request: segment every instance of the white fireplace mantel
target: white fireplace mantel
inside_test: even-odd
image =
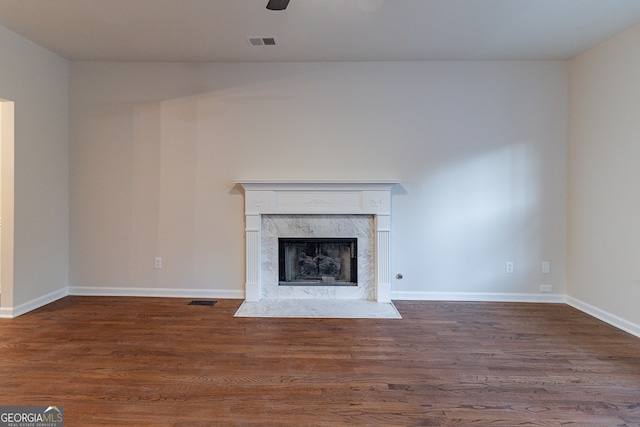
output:
[[[261,297],[262,280],[261,269],[261,215],[373,215],[375,231],[375,298],[377,302],[391,302],[391,281],[390,262],[391,258],[390,235],[391,213],[391,188],[400,181],[372,180],[305,180],[301,181],[277,180],[237,180],[236,183],[241,185],[245,190],[246,274],[245,297],[247,301],[259,301]]]

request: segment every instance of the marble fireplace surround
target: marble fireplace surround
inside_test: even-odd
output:
[[[315,180],[311,181],[268,180],[240,180],[235,182],[245,189],[246,280],[245,285],[245,304],[269,301],[290,306],[295,301],[297,305],[308,305],[309,300],[332,301],[331,306],[355,308],[354,301],[373,306],[384,304],[391,305],[390,238],[391,208],[391,189],[398,181]],[[277,285],[277,255],[274,251],[278,237],[358,237],[358,288],[321,286],[285,287]]]

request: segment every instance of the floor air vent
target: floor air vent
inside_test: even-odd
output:
[[[212,306],[216,304],[217,302],[218,301],[210,300],[192,300],[188,305],[207,306]]]

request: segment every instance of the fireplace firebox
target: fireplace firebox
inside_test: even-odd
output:
[[[279,286],[357,286],[357,238],[278,238],[279,275]]]

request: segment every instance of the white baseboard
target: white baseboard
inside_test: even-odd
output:
[[[470,301],[493,302],[520,302],[543,303],[565,303],[565,294],[530,294],[508,293],[476,293],[454,292],[422,292],[396,291],[392,293],[392,300],[409,300],[454,301]]]
[[[568,296],[566,298],[566,304],[607,323],[615,327],[640,338],[640,325],[635,324],[608,312],[593,306],[587,303],[572,297]]]
[[[0,318],[14,318],[43,306],[51,303],[68,295],[67,288],[63,288],[32,300],[14,307],[8,307],[0,308]]]
[[[78,296],[120,296],[143,297],[163,297],[186,298],[210,298],[245,299],[244,291],[238,290],[220,290],[196,289],[149,288],[137,287],[136,288],[122,287],[76,287],[69,287],[68,294]]]
[[[562,294],[532,294],[498,293],[426,292],[396,291],[392,294],[392,300],[456,301],[507,302],[552,303],[564,303],[622,330],[640,338],[640,326],[575,298]],[[149,297],[202,298],[245,299],[244,291],[240,290],[173,289],[169,288],[138,288],[116,287],[68,287],[50,293],[14,307],[0,307],[0,318],[13,318],[53,302],[68,295],[87,296],[124,296]]]

